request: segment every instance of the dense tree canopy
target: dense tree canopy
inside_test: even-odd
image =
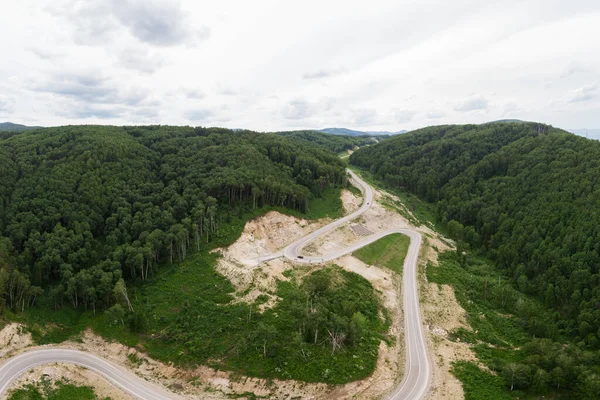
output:
[[[351,156],[350,163],[369,170],[390,185],[403,188],[436,205],[438,216],[455,238],[465,241],[489,256],[512,278],[521,291],[536,296],[548,306],[555,309],[563,332],[578,337],[587,347],[600,348],[600,143],[576,136],[549,126],[532,123],[498,123],[499,124],[431,127],[392,138],[374,146],[362,149]]]
[[[50,290],[57,308],[68,302],[74,307],[89,309],[130,306],[123,280],[144,280],[152,274],[160,261],[183,260],[191,248],[197,249],[217,234],[226,215],[265,205],[286,207],[302,212],[307,210],[309,201],[329,186],[347,184],[343,165],[333,153],[300,141],[294,141],[279,135],[221,129],[157,126],[129,127],[69,126],[36,130],[0,139],[0,308],[22,309],[33,303],[44,287]]]
[[[353,150],[356,146],[360,147],[376,143],[383,137],[363,136],[346,136],[330,134],[316,131],[292,131],[290,132],[279,132],[279,134],[288,138],[296,142],[301,142],[310,143],[320,147],[327,148],[333,152],[338,153],[348,150]]]

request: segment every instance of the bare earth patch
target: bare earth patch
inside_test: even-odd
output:
[[[262,264],[258,267],[251,267],[248,261],[257,259],[262,256],[275,253],[293,241],[307,234],[332,221],[328,219],[312,222],[272,211],[247,223],[239,239],[226,249],[219,249],[224,256],[217,262],[216,270],[231,281],[235,288],[237,301],[254,302],[256,298],[262,294],[269,296],[269,301],[261,306],[261,310],[274,306],[278,300],[275,294],[277,280],[288,280],[283,276],[283,272],[291,267],[282,260],[278,259]]]
[[[424,228],[428,231],[424,236],[424,241],[419,260],[419,294],[421,307],[429,343],[431,358],[434,367],[433,376],[429,397],[433,399],[441,398],[448,399],[464,399],[464,392],[461,382],[450,372],[453,362],[459,360],[476,361],[475,355],[467,343],[454,342],[448,339],[449,332],[460,327],[470,329],[465,317],[466,313],[457,301],[452,286],[439,284],[426,282],[425,268],[440,268],[437,259],[438,252],[453,250],[446,243],[452,242],[441,237],[436,233],[427,228]]]
[[[361,206],[362,202],[362,198],[355,195],[350,191],[344,188],[341,193],[341,198],[345,213],[349,214],[357,210]]]
[[[25,333],[24,327],[21,324],[13,323],[5,326],[0,332],[0,359],[11,357],[15,352],[32,345],[31,333]]]

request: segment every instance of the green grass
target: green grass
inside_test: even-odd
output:
[[[546,310],[534,299],[514,289],[505,277],[501,277],[488,260],[470,255],[462,258],[454,252],[447,252],[439,255],[439,266],[428,265],[426,271],[429,282],[452,285],[459,304],[466,312],[472,330],[460,328],[450,333],[449,339],[469,343],[479,361],[493,370],[504,363],[523,362],[523,356],[519,350],[535,337],[540,338],[545,337],[561,341],[556,324],[550,311]],[[516,390],[511,392],[502,378],[480,369],[476,364],[461,361],[454,364],[452,371],[461,381],[464,387],[466,399],[505,399],[518,398],[522,399],[537,398],[535,395]]]
[[[376,365],[378,345],[386,326],[378,317],[379,303],[369,282],[355,274],[348,273],[338,268],[331,269],[329,281],[335,283],[330,296],[330,304],[343,303],[346,308],[353,302],[364,308],[362,313],[370,316],[369,338],[354,346],[333,354],[323,337],[318,344],[294,342],[294,336],[297,331],[298,311],[303,309],[307,301],[299,291],[300,283],[294,279],[290,282],[280,282],[277,294],[282,299],[275,308],[260,314],[256,311],[257,304],[251,305],[240,303],[231,304],[233,289],[230,282],[214,271],[215,255],[197,255],[194,259],[184,263],[177,268],[163,273],[141,288],[137,294],[134,307],[147,317],[144,341],[140,343],[153,358],[191,366],[204,363],[219,369],[226,369],[246,375],[270,378],[295,379],[312,382],[343,383],[363,378],[371,374]],[[260,324],[277,327],[272,352],[266,359],[262,354],[262,348],[253,341]],[[250,305],[254,311],[250,314]]]
[[[382,238],[373,243],[354,252],[353,255],[367,264],[372,265],[376,265],[386,267],[400,274],[402,270],[403,265],[410,242],[409,237],[402,234],[393,234]]]
[[[358,188],[351,184],[349,184],[347,188],[347,189],[355,195],[359,197],[362,197],[362,192]]]
[[[429,265],[426,270],[428,281],[440,284],[448,284],[454,287],[456,298],[468,314],[468,321],[474,331],[460,330],[453,332],[451,337],[475,344],[474,349],[482,361],[488,361],[500,355],[514,362],[514,354],[511,350],[519,347],[526,343],[533,337],[549,337],[557,339],[557,330],[554,324],[551,312],[547,311],[534,299],[515,290],[506,278],[501,277],[488,260],[471,256],[466,260],[459,259],[455,252],[447,252],[439,255],[440,266]],[[523,303],[522,312],[515,310],[517,303]],[[536,311],[535,319],[530,318],[527,312]]]
[[[309,201],[309,211],[303,215],[305,218],[312,219],[330,218],[335,219],[339,218],[343,216],[343,207],[340,196],[341,188],[330,187],[325,189],[320,197],[316,197]]]
[[[10,400],[95,400],[99,399],[95,394],[91,387],[83,386],[77,386],[72,384],[61,382],[56,382],[54,385],[47,380],[41,380],[43,381],[35,385],[31,384],[27,385],[23,388],[11,392],[8,398]]]
[[[504,386],[504,381],[498,377],[482,370],[475,364],[471,362],[461,361],[453,363],[451,372],[460,379],[463,385],[465,396],[465,400],[513,400],[514,398],[511,394],[507,393]]]

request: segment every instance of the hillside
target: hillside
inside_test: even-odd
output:
[[[353,130],[345,128],[326,128],[319,131],[321,132],[334,135],[353,136],[366,136],[364,135],[373,136],[388,136],[400,134],[408,132],[406,130],[402,130],[394,132],[386,131],[361,131]]]
[[[71,126],[27,132],[0,141],[0,240],[3,250],[0,256],[0,265],[7,264],[0,272],[22,279],[22,288],[0,285],[0,297],[10,309],[23,308],[34,299],[39,287],[52,286],[58,303],[71,302],[76,307],[109,308],[113,303],[112,291],[121,278],[130,281],[147,279],[153,273],[159,260],[185,259],[189,249],[220,236],[220,228],[232,215],[264,206],[279,206],[303,212],[308,210],[312,198],[321,194],[327,187],[345,183],[343,164],[331,153],[274,135],[216,129],[169,127],[119,127]]]
[[[7,320],[25,323],[37,344],[56,343],[79,337],[87,327],[108,339],[144,349],[150,357],[183,367],[206,365],[251,376],[344,384],[370,375],[376,367],[379,346],[389,322],[380,318],[381,303],[369,280],[335,267],[307,269],[270,284],[267,292],[243,302],[232,277],[217,269],[220,251],[240,237],[246,222],[274,210],[304,218],[323,218],[343,211],[339,192],[346,183],[345,165],[336,154],[310,141],[280,135],[222,129],[159,126],[125,127],[95,126],[69,126],[26,132],[0,141],[0,324]],[[340,350],[332,357],[332,346],[325,338],[325,327],[340,334]],[[288,216],[293,231],[308,222]],[[264,276],[259,268],[253,270],[260,281]],[[309,298],[313,312],[304,311]]]
[[[34,129],[38,129],[41,127],[33,126],[28,126],[19,124],[15,124],[10,122],[3,122],[5,123],[0,123],[0,132],[20,132]]]
[[[514,342],[516,326],[524,330],[524,339],[490,357],[490,347],[483,345],[476,347],[479,356],[493,370],[499,369],[505,377],[516,367],[521,377],[519,388],[545,391],[549,386],[543,383],[535,384],[536,375],[550,379],[550,370],[557,375],[568,369],[568,376],[557,376],[558,385],[571,396],[575,393],[591,393],[600,371],[591,360],[598,357],[600,345],[600,269],[600,143],[583,138],[549,126],[533,123],[497,123],[485,125],[437,126],[414,131],[359,150],[350,157],[351,164],[368,170],[392,188],[411,193],[431,204],[437,220],[459,244],[459,252],[470,249],[493,262],[496,270],[464,292],[469,300],[464,306],[478,300],[480,307],[495,307],[501,315],[519,316],[510,337]],[[479,263],[459,255],[456,263],[462,266],[456,282],[464,281],[469,274],[481,274],[484,269]],[[513,295],[500,285],[500,276],[508,277],[519,292],[531,296],[532,300],[518,300],[521,295]],[[548,346],[544,360],[534,357],[540,346]],[[498,280],[498,285],[488,284],[489,275]],[[482,341],[481,337],[463,340]],[[590,398],[581,395],[573,398]]]
[[[600,301],[600,292],[595,291],[595,282],[600,278],[596,266],[600,261],[600,233],[596,227],[600,225],[600,144],[548,126],[525,124],[497,124],[485,126],[445,126],[428,128],[395,138],[356,152],[350,159],[351,164],[367,168],[390,185],[403,188],[437,205],[439,220],[446,224],[455,221],[463,225],[462,236],[474,246],[482,249],[529,292],[536,294],[548,304],[555,306],[568,318],[584,340],[589,340],[595,344],[599,333],[583,328],[600,325],[600,315],[595,315],[595,301]]]
[[[333,135],[317,131],[292,131],[290,132],[278,132],[278,134],[286,137],[291,140],[305,143],[309,143],[316,146],[327,149],[335,153],[340,153],[347,150],[353,150],[356,146],[360,147],[376,143],[378,138],[370,136],[351,136]]]

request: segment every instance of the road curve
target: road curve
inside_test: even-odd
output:
[[[431,367],[422,322],[418,296],[417,271],[418,257],[422,241],[421,234],[415,230],[404,228],[394,228],[374,234],[348,247],[327,255],[319,256],[301,256],[300,252],[306,245],[320,236],[331,231],[361,215],[369,209],[373,200],[373,189],[353,172],[348,170],[353,179],[360,187],[365,199],[361,207],[353,213],[329,224],[287,246],[283,251],[269,256],[261,257],[258,263],[283,256],[296,263],[309,264],[328,262],[355,251],[390,234],[399,233],[409,236],[410,244],[403,266],[403,301],[406,354],[405,375],[399,386],[394,389],[387,398],[391,400],[420,399],[425,397],[429,388],[431,377]]]
[[[318,237],[356,218],[369,209],[373,200],[373,189],[352,171],[348,171],[363,192],[364,200],[362,206],[355,212],[331,223],[292,243],[280,252],[254,260],[256,264],[283,256],[297,263],[311,264],[330,261],[355,251],[385,236],[395,233],[403,233],[411,238],[410,244],[403,267],[403,300],[405,320],[406,363],[404,378],[398,387],[393,390],[388,399],[392,400],[421,399],[427,394],[431,377],[431,368],[422,323],[418,297],[417,274],[417,263],[422,239],[419,232],[404,228],[395,228],[372,235],[354,245],[325,256],[308,256],[298,258],[302,249],[309,243]],[[81,351],[55,348],[28,351],[9,359],[0,365],[0,398],[4,398],[11,384],[27,371],[37,366],[50,363],[66,363],[78,365],[89,369],[101,375],[111,383],[136,398],[148,400],[171,399],[181,399],[177,395],[142,379],[134,374],[119,367],[100,357]]]
[[[75,350],[55,348],[47,349],[32,350],[13,357],[0,366],[0,398],[5,398],[8,390],[12,383],[27,371],[37,366],[50,363],[64,363],[73,364],[84,367],[102,376],[115,386],[136,398],[148,400],[181,399],[180,397],[141,378],[134,374],[119,367],[104,359],[89,353]]]

